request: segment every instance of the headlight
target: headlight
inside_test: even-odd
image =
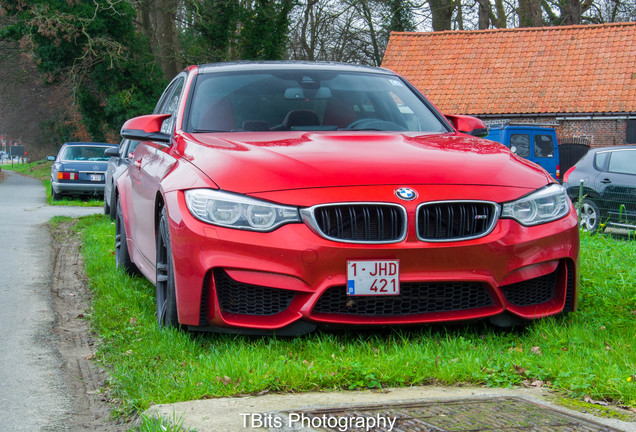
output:
[[[271,231],[281,225],[288,223],[301,222],[297,208],[278,205],[264,201],[257,200],[246,196],[208,189],[194,189],[185,191],[185,197],[188,208],[192,215],[203,222],[231,228],[258,231]]]
[[[565,188],[557,184],[552,184],[515,201],[504,203],[501,218],[507,218],[514,219],[526,226],[531,226],[550,222],[561,218],[568,214],[570,210],[569,199]]]

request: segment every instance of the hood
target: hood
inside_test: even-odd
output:
[[[426,135],[373,132],[275,132],[255,133],[242,133],[184,135],[181,139],[177,152],[196,166],[222,189],[244,194],[297,189],[345,186],[421,184],[474,185],[491,185],[530,188],[537,188],[549,183],[549,176],[538,166],[513,154],[503,144],[454,133]]]

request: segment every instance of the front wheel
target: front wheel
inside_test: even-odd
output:
[[[156,260],[156,300],[157,320],[160,326],[165,327],[177,327],[179,323],[177,311],[174,273],[167,213],[165,207],[162,210],[157,237]]]
[[[580,223],[580,227],[584,230],[593,233],[597,231],[599,227],[601,217],[600,210],[597,204],[593,201],[587,198],[581,201],[579,212]]]

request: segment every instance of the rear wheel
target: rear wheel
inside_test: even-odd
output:
[[[51,196],[53,201],[56,201],[61,199],[62,198],[61,194],[56,192],[52,186],[51,191]]]
[[[123,217],[123,213],[120,206],[117,202],[117,214],[115,226],[116,226],[115,241],[115,248],[116,268],[122,268],[128,275],[135,275],[139,273],[136,265],[132,262],[127,245],[127,237]]]
[[[111,207],[108,203],[108,201],[106,198],[106,196],[104,196],[104,202],[103,213],[106,215],[110,215]]]
[[[581,203],[579,213],[580,223],[580,227],[584,230],[588,231],[592,233],[597,231],[599,227],[601,217],[599,207],[592,199],[584,198]]]
[[[162,210],[157,237],[156,276],[156,298],[157,320],[160,326],[165,327],[178,327],[178,319],[173,264],[167,214],[165,207]]]
[[[109,203],[110,201],[109,210],[109,215],[111,220],[115,220],[117,216],[117,198],[115,189],[113,184],[113,186],[111,189]]]

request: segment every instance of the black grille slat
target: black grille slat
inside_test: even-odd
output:
[[[473,309],[491,306],[494,304],[486,286],[481,283],[466,282],[422,283],[401,283],[399,296],[347,296],[345,286],[337,286],[329,288],[320,298],[311,313],[324,314],[333,314],[365,316],[404,316],[428,313],[434,313]]]
[[[398,241],[404,238],[406,219],[402,211],[397,206],[381,204],[342,204],[317,207],[314,211],[314,217],[317,227],[324,236],[333,239],[355,242],[385,242]]]
[[[282,312],[288,308],[296,293],[292,291],[260,286],[244,284],[234,280],[222,269],[214,269],[214,276],[217,295],[220,307],[223,312],[244,315],[270,316]]]
[[[423,204],[418,209],[418,220],[417,224],[418,236],[422,241],[449,241],[480,237],[488,234],[493,227],[498,215],[498,208],[496,204],[484,202],[468,202],[459,201],[455,202],[442,202]]]
[[[556,291],[559,269],[551,273],[540,277],[504,286],[501,288],[507,300],[511,303],[518,306],[528,306],[541,304],[547,302],[552,299]]]

